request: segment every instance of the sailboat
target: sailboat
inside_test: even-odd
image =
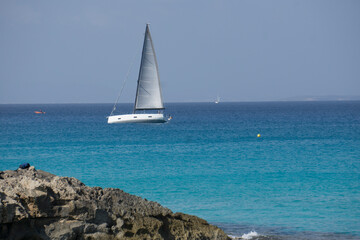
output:
[[[132,114],[114,115],[110,114],[108,117],[108,123],[163,123],[167,121],[167,119],[164,115],[163,111],[165,110],[163,103],[157,62],[153,43],[149,29],[149,23],[146,27],[139,73],[134,107]]]
[[[215,101],[215,104],[218,104],[220,101],[220,97],[218,95]]]

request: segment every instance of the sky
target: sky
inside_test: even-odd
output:
[[[164,102],[199,102],[214,101],[218,94],[223,101],[273,101],[315,96],[360,96],[360,0],[207,0],[120,0],[96,1],[92,0],[74,1],[33,1],[1,0],[0,5],[0,103],[111,103],[115,102],[128,71],[131,70],[119,102],[134,102],[141,50],[146,23],[150,23],[150,29],[158,61]]]

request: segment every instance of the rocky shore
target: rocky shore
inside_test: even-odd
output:
[[[92,187],[88,187],[75,178],[61,177],[31,167],[27,169],[20,169],[13,171],[0,171],[0,239],[108,239],[163,239],[167,240],[198,239],[204,240],[209,239],[219,240],[230,239],[222,230],[215,226],[209,224],[204,220],[197,217],[181,213],[175,213],[157,203],[126,193],[119,189]]]

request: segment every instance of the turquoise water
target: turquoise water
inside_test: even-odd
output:
[[[285,235],[301,239],[360,239],[360,102],[274,102],[252,103],[187,103],[167,104],[167,112],[174,116],[169,124],[120,124],[108,125],[105,118],[112,108],[112,104],[63,104],[41,105],[0,105],[0,170],[16,169],[21,162],[28,162],[35,167],[58,175],[76,177],[89,186],[115,187],[160,203],[174,211],[179,211],[199,216],[224,228],[230,234],[241,235],[253,230],[261,234]],[[125,112],[130,112],[133,106],[129,104],[121,104],[118,108]],[[37,115],[32,112],[39,109],[46,111],[46,115]]]

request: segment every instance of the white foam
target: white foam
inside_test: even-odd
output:
[[[253,231],[250,232],[246,234],[243,234],[241,237],[232,235],[228,235],[231,239],[238,240],[243,239],[247,240],[251,240],[252,238],[260,236],[257,232]]]
[[[253,238],[254,237],[260,236],[259,235],[257,232],[253,231],[250,232],[246,234],[243,234],[241,237],[241,239],[244,239],[249,240]]]

